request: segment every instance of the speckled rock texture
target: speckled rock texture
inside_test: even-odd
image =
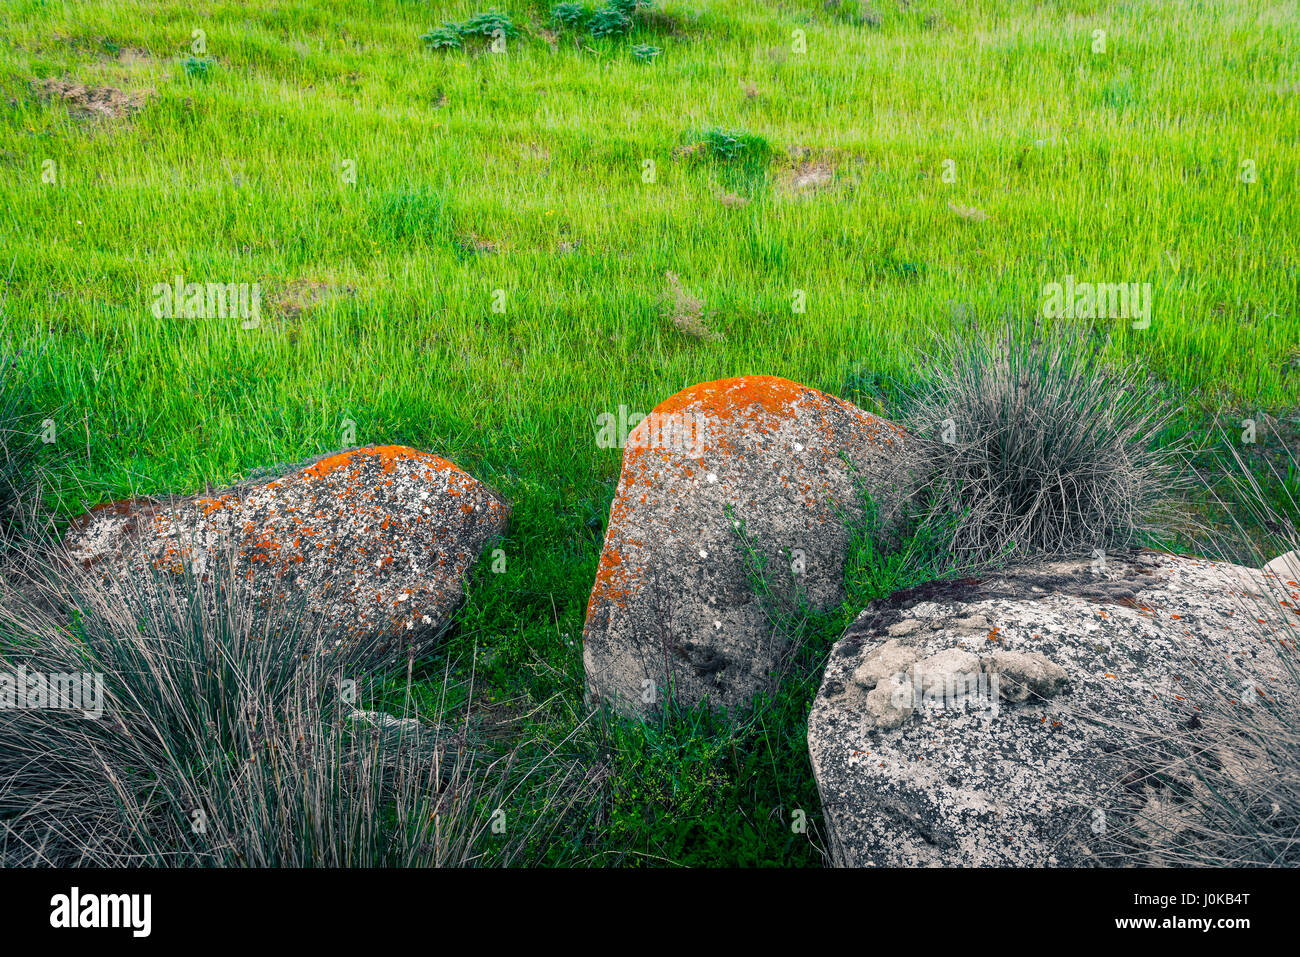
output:
[[[807,739],[830,833],[831,857],[838,866],[1087,866],[1097,863],[1101,835],[1117,789],[1148,776],[1133,764],[1141,735],[1175,735],[1241,719],[1239,708],[1295,693],[1278,652],[1300,639],[1300,587],[1259,570],[1136,550],[1103,562],[1061,562],[901,591],[866,608],[835,646],[811,712]]]
[[[745,706],[759,690],[771,688],[787,647],[772,625],[772,611],[800,591],[812,605],[823,608],[841,602],[848,522],[861,512],[855,482],[870,490],[887,529],[911,484],[907,452],[913,440],[903,429],[822,392],[779,378],[753,375],[692,386],[662,403],[629,434],[584,631],[584,662],[590,702],[603,698],[625,712],[645,712],[661,705],[671,695],[685,705]],[[753,580],[759,565],[772,593],[761,600]]]
[[[1288,552],[1278,556],[1263,566],[1263,571],[1277,576],[1280,580],[1293,582],[1300,579],[1300,549],[1294,549]]]
[[[331,630],[335,639],[367,644],[394,660],[419,651],[423,642],[435,638],[463,597],[462,580],[489,539],[505,531],[510,509],[501,497],[445,459],[403,446],[370,446],[333,454],[294,467],[280,476],[247,482],[213,493],[166,500],[135,499],[98,507],[73,522],[64,540],[69,556],[84,569],[100,572],[106,580],[146,582],[162,574],[209,576],[217,567],[248,583],[254,601],[266,607],[292,608]]]

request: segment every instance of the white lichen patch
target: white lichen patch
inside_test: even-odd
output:
[[[1258,570],[1146,552],[1112,560],[1106,575],[1093,574],[1088,560],[1017,569],[976,581],[935,584],[915,593],[876,603],[857,618],[832,652],[809,722],[809,751],[831,834],[832,857],[841,865],[1076,866],[1094,863],[1093,811],[1104,806],[1129,761],[1124,728],[1169,735],[1207,721],[1232,721],[1234,708],[1262,706],[1287,687],[1276,648],[1300,640],[1300,587]],[[945,681],[968,682],[971,666],[998,685],[993,701],[929,694],[925,705],[909,708],[908,692],[941,691]],[[924,627],[899,628],[910,620]]]

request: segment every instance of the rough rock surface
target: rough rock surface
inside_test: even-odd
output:
[[[849,520],[861,511],[855,483],[870,490],[887,528],[910,484],[907,453],[912,439],[904,430],[825,393],[779,378],[755,375],[694,385],[663,402],[630,433],[584,628],[584,662],[590,700],[605,698],[624,711],[645,711],[662,703],[669,694],[686,705],[743,706],[760,690],[771,686],[788,642],[773,627],[770,613],[799,590],[813,606],[824,607],[840,602]],[[760,562],[772,593],[761,600],[753,582]]]
[[[1264,571],[1278,577],[1283,584],[1295,585],[1300,582],[1300,549],[1294,549],[1286,553],[1278,556],[1262,567]]]
[[[463,596],[462,579],[487,541],[505,529],[510,506],[494,492],[443,458],[401,446],[371,446],[323,456],[276,477],[246,482],[215,493],[166,500],[136,499],[101,506],[74,521],[64,541],[72,560],[117,581],[186,571],[205,578],[218,566],[247,581],[257,602],[276,602],[322,621],[356,641],[377,640],[383,650],[408,652],[439,631]]]
[[[810,715],[807,741],[831,836],[832,860],[840,866],[1084,866],[1094,863],[1119,786],[1142,792],[1152,769],[1139,767],[1135,743],[1145,735],[1172,736],[1211,726],[1235,727],[1243,708],[1295,692],[1279,656],[1300,637],[1300,588],[1257,570],[1137,550],[1104,563],[1063,562],[906,590],[869,606],[836,644]]]

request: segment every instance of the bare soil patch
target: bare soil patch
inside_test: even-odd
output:
[[[352,296],[355,291],[351,286],[344,286],[308,279],[297,279],[276,287],[271,294],[271,301],[277,313],[287,319],[298,319],[307,311],[337,296]]]
[[[813,151],[806,147],[794,147],[789,150],[790,164],[779,173],[778,180],[783,192],[798,196],[811,195],[828,189],[834,184],[836,169],[830,157],[815,155]]]
[[[71,112],[84,118],[113,119],[127,117],[141,110],[147,101],[155,92],[151,89],[130,91],[112,87],[100,87],[88,86],[68,79],[44,79],[33,83],[39,95],[52,102],[60,102],[67,106]]]

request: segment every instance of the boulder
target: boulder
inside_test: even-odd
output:
[[[320,621],[337,640],[367,643],[394,657],[416,651],[421,642],[438,634],[463,597],[463,579],[488,540],[504,531],[510,511],[505,500],[442,457],[401,446],[369,446],[336,453],[296,466],[278,477],[258,479],[206,494],[166,499],[134,499],[101,506],[73,521],[64,539],[71,560],[108,581],[149,583],[160,576],[191,574],[206,580],[219,566],[236,581],[247,581],[254,600],[264,607],[274,604]]]
[[[1296,682],[1286,680],[1288,651],[1300,635],[1300,587],[1282,585],[1262,571],[1141,550],[1102,561],[1056,562],[905,590],[867,607],[834,646],[807,725],[809,752],[827,820],[832,861],[839,866],[1088,866],[1106,858],[1105,831],[1125,824],[1115,814],[1136,808],[1130,790],[1167,802],[1177,787],[1156,793],[1167,775],[1143,764],[1151,755],[1139,744],[1239,726],[1243,709],[1295,694]],[[1186,794],[1199,786],[1184,767]]]
[[[851,521],[862,514],[857,485],[869,489],[887,530],[897,519],[904,496],[912,487],[907,452],[913,440],[902,428],[812,388],[771,376],[750,376],[696,384],[660,404],[627,436],[620,475],[584,628],[584,663],[590,701],[605,699],[624,712],[645,712],[670,696],[686,706],[744,707],[758,691],[772,688],[790,643],[772,621],[798,594],[816,608],[832,607],[843,600],[843,568]]]
[[[1263,566],[1263,571],[1277,577],[1281,583],[1293,586],[1300,582],[1300,549],[1294,549],[1275,558]]]

